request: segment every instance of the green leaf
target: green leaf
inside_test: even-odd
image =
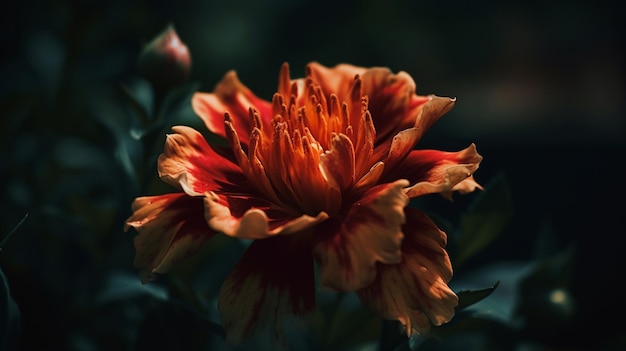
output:
[[[487,351],[510,350],[520,349],[517,345],[519,342],[519,337],[515,330],[506,324],[500,322],[487,317],[482,317],[471,314],[467,314],[455,319],[451,322],[435,328],[431,337],[423,338],[417,343],[411,343],[411,350],[427,351],[444,350]]]
[[[28,217],[28,213],[27,212],[24,216],[10,232],[0,241],[0,253],[3,249],[3,248],[8,241],[11,237],[24,223]]]
[[[502,231],[510,221],[513,215],[513,209],[510,189],[503,173],[499,173],[485,188],[483,192],[478,194],[475,200],[469,207],[467,212],[461,216],[460,223],[460,232],[457,244],[457,255],[455,258],[455,264],[459,265],[489,245]]]
[[[151,115],[150,106],[150,95],[147,88],[142,86],[134,86],[121,83],[120,88],[121,91],[127,98],[131,108],[134,113],[133,116],[136,117],[142,130],[131,130],[132,133],[141,133],[150,126]]]
[[[478,290],[463,290],[458,292],[457,295],[459,298],[459,303],[455,310],[459,311],[472,305],[482,300],[490,295],[496,289],[499,284],[498,280],[492,287],[490,287]]]
[[[9,287],[8,280],[4,274],[2,269],[0,269],[0,350],[17,350],[18,340],[21,329],[21,316],[19,307],[12,296]]]
[[[152,309],[148,310],[138,333],[134,347],[136,351],[168,350],[205,350],[216,349],[209,346],[216,344],[224,345],[225,332],[221,325],[194,311],[184,304],[173,301],[163,301]]]
[[[197,91],[200,84],[196,82],[192,82],[180,86],[167,92],[162,103],[156,110],[156,117],[154,121],[144,133],[140,135],[145,151],[145,161],[147,169],[154,169],[156,166],[156,161],[159,155],[162,151],[165,140],[167,134],[171,132],[170,127],[177,124],[188,125],[183,120],[184,115],[191,113],[198,122],[202,121],[192,112],[191,101],[193,94]]]
[[[571,321],[576,315],[576,308],[575,291],[571,291],[575,272],[575,266],[580,259],[576,245],[571,245],[560,252],[542,260],[536,260],[534,270],[525,276],[519,287],[521,298],[517,306],[516,314],[524,319],[525,329],[532,332],[539,332],[556,328]],[[597,283],[590,283],[593,289],[597,289]]]
[[[322,300],[324,300],[324,294],[327,297],[333,296],[332,300],[326,302],[320,301],[311,324],[312,330],[316,335],[325,350],[352,350],[362,345],[378,341],[381,331],[381,319],[370,310],[361,305],[355,293],[335,293],[327,294],[321,293]]]
[[[162,286],[155,284],[142,284],[140,278],[135,275],[121,271],[112,273],[103,279],[104,283],[102,289],[95,295],[93,300],[96,305],[105,306],[117,302],[129,301],[135,298],[142,298],[149,297],[161,301],[169,299],[167,291]]]
[[[167,92],[161,107],[156,111],[157,115],[157,121],[159,121],[158,129],[164,127],[167,122],[180,120],[186,110],[191,109],[191,100],[194,93],[198,91],[200,84],[199,82],[190,82],[175,88]]]

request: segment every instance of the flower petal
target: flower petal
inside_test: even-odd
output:
[[[477,183],[472,175],[458,183],[449,191],[440,192],[442,196],[451,201],[453,200],[453,194],[456,190],[461,194],[467,194],[472,192],[478,189],[483,190],[483,187],[478,183]]]
[[[315,311],[315,293],[312,256],[305,245],[296,244],[295,237],[276,237],[268,239],[253,241],[222,285],[218,305],[222,323],[226,331],[227,341],[236,343],[252,335],[262,326],[269,325],[270,329],[279,340],[281,339],[281,330],[290,315],[307,315]]]
[[[138,234],[134,239],[136,253],[134,265],[142,270],[142,279],[144,283],[153,279],[155,273],[167,273],[173,264],[190,255],[200,248],[201,244],[213,236],[215,232],[211,230],[203,219],[203,210],[202,199],[188,196],[182,192],[157,196],[139,197],[132,203],[133,214],[125,223],[125,232],[131,227],[136,229]]]
[[[353,184],[355,176],[355,153],[353,145],[350,139],[344,134],[334,134],[331,139],[332,148],[321,155],[319,164],[322,174],[329,185],[336,189],[343,191]]]
[[[414,147],[426,132],[437,120],[451,109],[454,105],[455,99],[440,97],[433,95],[429,95],[426,103],[418,107],[416,116],[415,114],[414,126],[399,132],[393,137],[391,143],[387,144],[378,144],[374,150],[375,157],[381,157],[385,155],[384,160],[386,167],[386,173],[392,173],[396,165],[400,163]]]
[[[373,165],[367,173],[357,181],[353,188],[352,192],[355,194],[360,194],[363,189],[367,189],[376,184],[382,175],[384,170],[384,166],[385,166],[383,162],[379,161]]]
[[[249,109],[254,108],[265,122],[269,122],[272,117],[272,107],[270,102],[258,97],[247,88],[244,84],[240,82],[235,71],[230,71],[224,77],[220,83],[215,88],[213,93],[203,93],[199,92],[195,93],[192,99],[192,106],[194,111],[203,121],[210,131],[225,138],[224,121],[224,116],[225,112],[229,113],[233,119],[238,131],[241,142],[247,145],[249,140],[251,128],[251,123]]]
[[[452,278],[452,267],[447,253],[444,248],[446,244],[446,235],[424,214],[415,209],[405,208],[407,220],[403,228],[405,236],[402,246],[403,259],[401,263],[395,264],[379,264],[376,280],[369,286],[356,292],[364,304],[384,318],[392,320],[398,320],[405,326],[408,335],[427,333],[432,325],[438,326],[449,321],[453,318],[458,301],[456,294],[448,287],[447,282]]]
[[[457,98],[442,97],[434,95],[428,95],[428,102],[421,106],[414,126],[422,131],[422,135],[442,116],[449,112],[454,106]]]
[[[378,145],[385,142],[400,131],[414,126],[416,117],[418,116],[423,105],[428,103],[432,100],[430,96],[424,96],[416,95],[416,86],[414,81],[410,75],[405,72],[401,71],[395,74],[385,68],[372,68],[362,75],[363,85],[363,93],[369,97],[369,109],[376,127],[377,137],[376,144]]]
[[[482,158],[478,153],[474,144],[472,144],[465,149],[458,152],[447,152],[435,150],[414,150],[410,154],[394,172],[394,176],[401,177],[408,179],[413,185],[405,190],[410,198],[432,193],[442,193],[444,196],[450,192],[455,190],[472,191],[477,188],[482,188],[470,177],[478,168]],[[467,182],[460,185],[463,181]]]
[[[245,211],[233,214],[231,208],[241,208],[241,199],[217,194],[209,191],[204,198],[205,210],[204,215],[209,226],[214,230],[230,236],[245,239],[262,239],[277,235],[292,234],[306,229],[326,220],[328,216],[325,212],[321,212],[316,216],[303,215],[296,217],[272,208],[261,199],[245,198]],[[268,213],[274,217],[268,219]]]
[[[367,70],[367,68],[346,64],[340,64],[330,68],[323,65],[317,62],[310,62],[307,66],[307,75],[310,75],[315,83],[321,86],[323,92],[327,95],[334,93],[340,98],[340,101],[346,100],[350,96],[351,84],[353,83],[355,76],[364,74]]]
[[[367,68],[344,64],[340,64],[330,68],[316,62],[312,62],[307,65],[307,70],[315,83],[320,85],[325,94],[335,93],[340,99],[349,101],[352,86],[355,76],[359,75],[362,82],[362,94],[369,97],[369,109],[376,127],[377,138],[376,145],[384,143],[400,131],[414,126],[422,106],[432,100],[432,96],[421,96],[415,94],[416,88],[415,83],[410,75],[402,71],[395,74],[386,67],[377,67]]]
[[[192,128],[183,126],[175,126],[171,129],[176,133],[167,135],[165,149],[158,159],[158,171],[161,179],[173,186],[183,190],[192,197],[202,195],[207,191],[225,190],[232,191],[239,191],[241,184],[246,184],[245,177],[234,159],[229,150],[219,153],[209,146],[203,136],[197,131]]]
[[[320,226],[318,231],[319,241],[314,248],[314,254],[322,269],[321,281],[324,286],[338,291],[353,291],[368,285],[374,280],[376,272],[376,262],[391,263],[397,263],[401,260],[400,247],[403,236],[401,227],[405,220],[403,208],[408,204],[408,199],[402,189],[409,184],[404,180],[399,180],[393,183],[380,185],[367,191],[361,200],[353,205],[344,219],[339,222],[334,221],[325,226]]]
[[[422,131],[417,128],[410,128],[399,132],[393,137],[390,145],[388,145],[387,154],[383,162],[386,164],[385,174],[390,174],[396,165],[402,161],[413,148],[421,136]],[[376,152],[380,152],[383,148],[379,148]]]

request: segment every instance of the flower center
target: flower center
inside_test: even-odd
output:
[[[321,86],[314,81],[309,71],[305,79],[291,81],[286,63],[281,70],[278,92],[273,95],[271,125],[266,124],[254,108],[250,108],[251,131],[247,154],[243,149],[235,150],[240,164],[249,181],[260,191],[277,205],[299,214],[304,213],[312,215],[324,211],[331,215],[339,213],[344,205],[350,203],[352,198],[361,193],[376,182],[382,173],[383,163],[373,159],[373,147],[376,134],[368,106],[368,97],[363,95],[361,78],[357,75],[343,91],[324,92]],[[239,143],[231,118],[226,114],[227,135],[235,149]]]

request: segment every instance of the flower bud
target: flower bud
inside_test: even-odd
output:
[[[191,68],[191,56],[187,47],[180,39],[175,31],[174,26],[170,24],[168,27],[144,47],[139,57],[138,64],[140,73],[153,83],[158,88],[166,89],[184,82],[189,76]]]

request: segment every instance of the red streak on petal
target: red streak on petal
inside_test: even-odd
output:
[[[236,341],[252,335],[260,326],[269,325],[271,331],[280,338],[284,337],[281,331],[290,315],[306,315],[315,311],[315,292],[312,260],[306,246],[296,244],[293,240],[283,237],[254,241],[246,251],[242,258],[229,275],[221,288],[218,307],[223,323],[227,331],[227,340]]]
[[[408,203],[408,198],[402,190],[409,182],[400,180],[394,183],[381,185],[371,189],[369,193],[352,206],[344,218],[325,222],[318,232],[319,244],[315,246],[315,255],[322,267],[321,280],[324,285],[333,289],[344,291],[351,291],[365,287],[374,280],[376,273],[376,262],[382,262],[387,264],[399,263],[401,258],[400,247],[403,236],[401,227],[405,220],[404,208]]]

